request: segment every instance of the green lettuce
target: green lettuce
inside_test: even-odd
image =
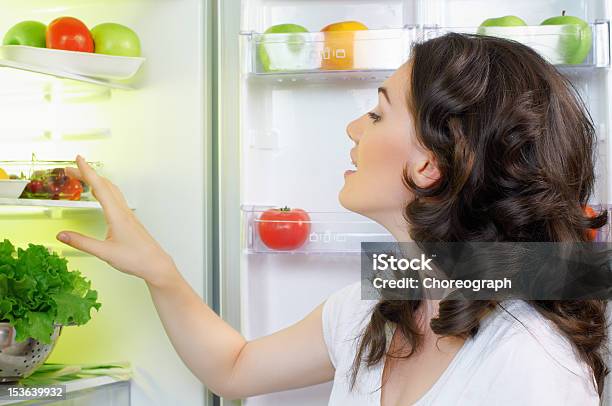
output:
[[[97,302],[97,291],[91,289],[91,283],[78,271],[68,271],[66,259],[48,251],[44,246],[31,244],[25,250],[20,248],[16,250],[9,240],[5,240],[0,245],[0,321],[7,321],[16,328],[16,341],[22,341],[30,337],[45,343],[50,343],[55,325],[83,325],[89,321],[92,308],[99,309],[101,304]]]

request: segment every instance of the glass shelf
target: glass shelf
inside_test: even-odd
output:
[[[110,138],[112,133],[110,128],[82,128],[53,130],[41,128],[19,128],[6,130],[0,137],[0,142],[40,142],[61,140],[62,141],[90,141],[101,140]]]
[[[316,212],[308,211],[310,221],[306,222],[310,228],[307,239],[303,245],[293,250],[277,250],[267,247],[259,233],[259,226],[263,223],[260,218],[264,211],[274,207],[270,206],[243,206],[242,210],[245,229],[245,252],[252,254],[256,253],[309,254],[359,253],[361,249],[361,242],[390,242],[394,241],[393,237],[380,225],[366,218],[350,212]],[[282,223],[293,223],[290,221],[282,221]]]
[[[41,218],[58,219],[67,218],[66,213],[77,214],[94,214],[101,213],[102,209],[98,201],[45,200],[41,199],[20,199],[0,198],[0,217],[17,218],[35,218],[42,216]]]
[[[88,200],[75,201],[65,200],[29,199],[19,199],[0,198],[0,217],[38,218],[40,215],[52,219],[61,219],[81,214],[102,214],[102,208],[98,201]],[[130,210],[135,210],[134,206],[130,205]]]
[[[398,29],[277,34],[265,34],[253,32],[241,32],[243,58],[245,62],[244,73],[249,80],[267,81],[271,83],[320,82],[332,80],[359,80],[382,81],[408,59],[413,44],[454,32],[473,34],[477,33],[508,38],[530,46],[561,70],[610,67],[610,32],[609,21],[597,21],[589,25],[592,32],[592,46],[582,63],[569,64],[571,57],[565,50],[582,35],[578,25],[559,25],[504,27],[464,27],[408,26]]]
[[[0,198],[0,206],[27,206],[34,207],[57,208],[80,209],[101,209],[99,202],[95,201],[79,200],[81,201],[61,200],[33,199],[23,199],[19,198],[15,199],[5,198]]]

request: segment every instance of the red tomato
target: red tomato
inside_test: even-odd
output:
[[[59,200],[60,198],[61,190],[61,186],[60,186],[53,181],[55,180],[48,179],[47,182],[45,186],[45,192],[49,194],[50,198],[53,200]]]
[[[47,28],[46,39],[46,44],[47,48],[84,52],[94,52],[94,42],[90,32],[86,25],[78,19],[71,17],[61,17],[52,21]]]
[[[597,214],[591,206],[584,206],[583,209],[585,213],[588,217],[595,217]],[[587,231],[587,239],[590,241],[594,241],[596,238],[597,234],[597,230],[595,229],[590,229],[588,230]]]
[[[83,187],[80,180],[74,178],[70,178],[62,187],[61,192],[63,197],[69,200],[80,200],[81,194],[83,191]]]
[[[31,180],[26,187],[26,190],[30,193],[35,194],[39,194],[44,192],[44,185],[42,181],[38,180]]]
[[[310,232],[310,217],[303,209],[291,209],[286,207],[281,209],[270,209],[261,214],[258,220],[258,229],[260,237],[263,243],[269,248],[277,250],[293,250],[298,248],[306,242]]]

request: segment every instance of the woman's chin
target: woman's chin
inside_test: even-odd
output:
[[[347,188],[346,184],[345,184],[340,191],[338,195],[338,199],[341,206],[350,211],[355,211],[354,206],[352,205],[350,193],[347,190]]]
[[[350,211],[358,214],[365,215],[363,206],[362,202],[358,199],[347,189],[346,183],[340,191],[338,196],[340,205],[346,209]]]

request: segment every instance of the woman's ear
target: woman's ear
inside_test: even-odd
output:
[[[428,155],[423,157],[425,158],[416,166],[416,172],[414,175],[413,179],[417,186],[421,188],[425,188],[429,187],[437,181],[438,181],[441,175],[435,160],[432,155]]]

